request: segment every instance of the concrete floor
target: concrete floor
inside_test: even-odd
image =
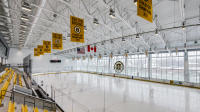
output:
[[[138,81],[128,79],[124,79],[112,77],[108,77],[97,75],[82,73],[69,73],[67,74],[53,74],[37,76],[34,76],[34,78],[40,85],[43,80],[43,88],[51,95],[51,86],[56,90],[55,97],[56,95],[56,100],[66,112],[200,112],[200,90],[175,86],[166,85],[154,83]]]

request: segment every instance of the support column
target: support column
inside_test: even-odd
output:
[[[186,50],[184,53],[184,82],[189,82],[189,67],[188,56],[188,52]]]
[[[109,55],[109,62],[108,73],[111,73],[110,67],[111,69],[110,65],[111,67],[111,59]]]
[[[89,58],[91,57],[88,57],[87,66],[87,70],[85,71],[90,72],[88,70],[89,62]]]
[[[152,54],[149,54],[148,57],[148,78],[150,79],[152,76]]]
[[[96,68],[96,72],[98,72],[98,62],[99,58],[97,56],[97,63]]]
[[[129,56],[125,56],[125,68],[124,66],[125,70],[125,75],[127,75],[127,57]]]

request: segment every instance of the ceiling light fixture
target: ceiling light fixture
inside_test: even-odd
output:
[[[28,12],[32,11],[30,7],[24,6],[22,6],[22,9],[26,11],[30,11]]]
[[[111,7],[110,9],[109,16],[112,18],[116,18],[115,13],[115,12]]]
[[[23,43],[25,41],[23,40],[19,40],[20,43]]]
[[[21,19],[27,21],[29,20],[29,18],[22,16]]]
[[[23,24],[20,24],[21,27],[27,28],[27,25]]]
[[[27,32],[25,30],[21,30],[21,32]]]
[[[23,2],[22,7],[23,10],[27,11],[31,11],[31,7],[29,3],[25,2]]]
[[[24,32],[20,32],[19,35],[25,35],[25,33]],[[21,29],[21,31],[22,31],[22,30]]]
[[[9,31],[1,31],[1,33],[9,33]]]

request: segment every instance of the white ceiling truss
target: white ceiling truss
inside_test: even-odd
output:
[[[52,51],[56,54],[62,54],[66,56],[77,56],[75,48],[80,47],[85,47],[88,45],[97,45],[97,54],[108,54],[112,53],[115,54],[128,52],[133,53],[138,52],[153,51],[157,52],[159,50],[171,50],[177,48],[182,49],[197,46],[195,47],[200,47],[200,0],[153,0],[153,23],[150,23],[142,18],[137,16],[137,6],[132,2],[135,0],[1,0],[0,5],[8,14],[0,14],[0,18],[6,18],[9,29],[9,38],[7,41],[10,47],[27,47],[32,49],[38,45],[42,44],[42,40],[51,40],[52,32],[62,33],[64,37],[63,47],[64,47],[63,51]],[[85,43],[74,43],[70,42],[70,15],[76,16],[84,19],[87,30],[85,33]],[[29,19],[26,23],[28,27],[26,29],[22,29],[19,24],[22,24],[21,16],[24,12],[28,15]],[[28,12],[22,10],[23,2],[29,2],[32,11]],[[114,10],[116,18],[112,18],[108,15],[111,8]],[[100,24],[96,26],[93,22],[93,18],[97,18]],[[87,55],[92,55],[95,53],[87,53]],[[135,38],[137,34],[140,38]],[[22,30],[26,30],[23,34]]]

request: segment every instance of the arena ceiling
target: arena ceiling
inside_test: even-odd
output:
[[[153,0],[153,10],[154,20],[152,24],[137,15],[137,7],[134,3],[134,0],[1,0],[0,5],[2,6],[0,15],[1,21],[0,30],[10,47],[27,48],[32,49],[38,45],[42,44],[42,40],[51,40],[52,36],[52,32],[62,33],[64,38],[62,51],[53,51],[53,53],[69,56],[73,56],[77,55],[75,51],[76,48],[81,46],[85,47],[88,45],[97,45],[97,54],[110,54],[108,53],[118,54],[127,52],[130,53],[150,51],[170,50],[179,49],[200,48],[200,8],[200,0]],[[85,33],[85,43],[76,43],[70,42],[70,15],[76,16],[84,19],[87,30]],[[110,17],[109,13],[110,9],[113,9],[115,13],[115,18]],[[30,10],[24,9],[24,2],[29,4]],[[94,18],[98,19],[99,25],[94,24]],[[140,38],[136,38],[138,34]]]

